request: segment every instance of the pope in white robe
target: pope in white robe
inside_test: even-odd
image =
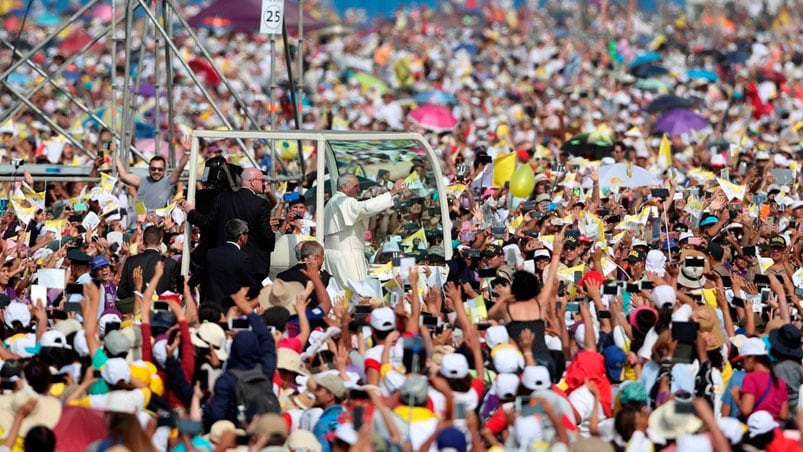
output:
[[[329,200],[324,209],[323,221],[324,229],[325,267],[335,278],[340,288],[346,288],[349,280],[357,282],[366,279],[368,274],[368,264],[365,254],[365,234],[371,217],[393,206],[393,197],[404,184],[403,180],[396,181],[390,192],[362,201],[358,200],[360,190],[358,178],[350,173],[341,176],[338,182],[338,192]]]

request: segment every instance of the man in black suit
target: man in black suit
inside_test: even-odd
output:
[[[164,264],[164,270],[155,293],[160,294],[168,290],[179,294],[183,293],[183,287],[179,287],[179,268],[175,260],[164,257],[159,249],[162,239],[162,231],[156,226],[150,226],[143,231],[143,240],[145,249],[138,254],[127,258],[124,265],[117,291],[119,301],[118,308],[122,310],[128,310],[119,305],[127,306],[131,302],[134,292],[140,289],[134,287],[132,274],[135,268],[141,267],[143,272],[143,281],[149,281],[153,276],[156,263],[161,260]]]
[[[249,287],[248,298],[257,298],[261,288],[260,284],[255,281],[251,275],[251,264],[248,256],[242,249],[248,240],[249,232],[249,225],[244,221],[236,218],[228,221],[225,228],[227,242],[222,246],[211,249],[207,252],[200,280],[201,286],[201,303],[207,303],[216,304],[224,308],[224,300],[244,287]]]
[[[251,274],[254,280],[260,282],[268,275],[270,267],[270,257],[275,245],[275,236],[270,226],[270,213],[272,206],[267,200],[256,194],[264,192],[265,183],[264,177],[258,168],[247,168],[243,170],[241,188],[234,192],[226,192],[219,195],[216,200],[215,205],[208,214],[202,214],[195,210],[194,203],[186,202],[183,206],[189,222],[202,228],[212,228],[216,237],[215,242],[217,246],[221,246],[226,242],[225,227],[229,220],[236,218],[243,220],[248,224],[249,232],[247,241],[243,249],[248,255],[251,266]]]

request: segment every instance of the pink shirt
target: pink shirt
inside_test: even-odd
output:
[[[775,385],[772,384],[772,379],[769,372],[759,371],[754,371],[746,374],[743,381],[741,391],[744,394],[752,394],[754,397],[754,404],[753,411],[758,411],[762,410],[767,411],[772,415],[774,419],[779,420],[782,406],[784,402],[788,402],[788,393],[786,385],[783,380],[777,379]],[[763,396],[763,400],[759,401]]]

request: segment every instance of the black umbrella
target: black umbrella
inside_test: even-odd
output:
[[[725,54],[719,64],[728,65],[741,64],[748,60],[751,56],[749,52],[737,50]]]
[[[613,149],[614,145],[612,137],[608,136],[602,136],[597,133],[582,133],[574,136],[563,144],[561,148],[566,153],[591,160],[600,160],[602,157],[609,156]]]
[[[648,78],[666,75],[670,72],[667,69],[661,66],[653,65],[641,65],[633,68],[633,75],[639,78]]]
[[[651,114],[660,113],[675,109],[687,109],[693,107],[693,102],[688,99],[673,95],[669,94],[660,96],[655,99],[644,110]]]

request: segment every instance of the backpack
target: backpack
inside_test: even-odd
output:
[[[281,413],[281,408],[277,397],[273,390],[273,386],[271,382],[262,371],[261,364],[247,370],[239,369],[233,369],[229,371],[236,377],[236,386],[235,390],[238,416],[237,414],[237,419],[240,424],[240,427],[245,428],[250,420],[256,416],[267,413]]]

